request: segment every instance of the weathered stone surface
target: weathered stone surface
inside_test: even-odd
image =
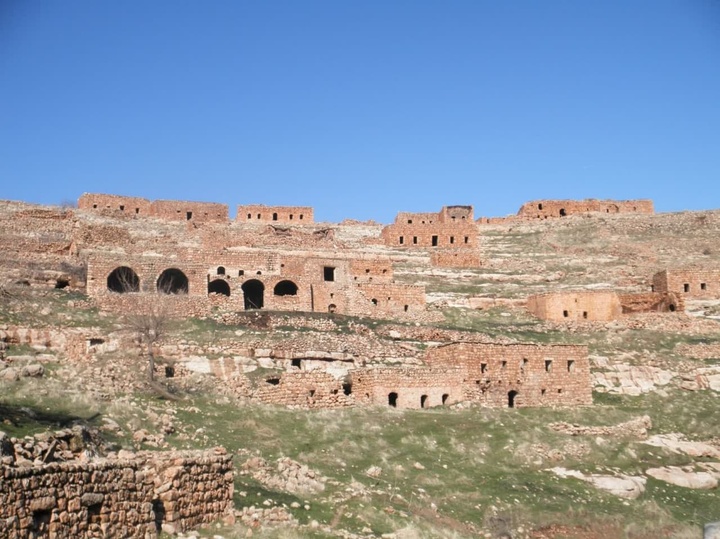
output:
[[[597,488],[610,493],[616,496],[628,499],[636,499],[645,491],[645,485],[647,480],[643,477],[623,475],[611,475],[591,474],[587,475],[575,470],[569,470],[561,467],[558,467],[548,470],[562,478],[572,477],[590,483]]]
[[[707,472],[690,472],[674,466],[668,466],[666,467],[646,469],[646,474],[656,479],[670,483],[682,487],[694,489],[715,489],[718,485],[718,480]]]
[[[713,446],[707,443],[687,441],[683,439],[684,437],[682,434],[674,433],[658,435],[652,436],[643,443],[657,447],[664,447],[675,453],[681,453],[695,457],[701,457],[720,458],[720,450]]]

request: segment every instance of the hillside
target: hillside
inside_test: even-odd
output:
[[[720,422],[716,421],[720,392],[720,296],[684,299],[684,311],[624,314],[611,320],[543,320],[527,312],[527,296],[565,291],[641,294],[650,292],[654,274],[669,269],[720,269],[720,211],[609,215],[594,213],[551,219],[477,224],[480,267],[455,268],[432,265],[430,248],[412,249],[387,246],[381,239],[382,226],[374,223],[316,223],[300,226],[249,225],[241,222],[192,223],[1,201],[0,206],[0,342],[5,348],[0,369],[2,432],[17,439],[79,423],[102,431],[109,452],[224,447],[235,459],[235,523],[198,531],[199,535],[231,537],[511,537],[515,538],[700,537],[703,524],[720,520]],[[209,294],[210,309],[168,314],[165,332],[153,347],[158,369],[155,383],[147,381],[147,360],[129,321],[129,306],[109,308],[104,278],[91,283],[94,268],[124,260],[161,269],[189,261],[187,267],[216,277],[216,258],[230,269],[255,258],[259,274],[281,273],[277,260],[289,267],[314,258],[339,264],[369,261],[367,290],[386,282],[394,291],[424,287],[425,305],[370,315],[335,312],[236,308],[218,294]],[[421,409],[349,403],[349,376],[358,369],[401,369],[424,369],[433,350],[452,343],[483,343],[587,346],[592,405],[491,407],[452,396],[447,405]],[[279,406],[266,384],[289,375],[325,377],[341,391],[325,407],[313,388],[306,405]],[[243,275],[233,268],[231,284]],[[348,310],[358,300],[348,295]]]

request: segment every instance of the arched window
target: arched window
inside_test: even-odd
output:
[[[264,306],[264,286],[262,282],[254,278],[243,283],[242,288],[244,295],[244,304],[245,310],[260,309]]]
[[[278,282],[274,288],[274,295],[279,296],[293,296],[297,295],[298,288],[296,284],[289,280],[285,280]]]
[[[189,290],[189,286],[188,279],[182,271],[176,268],[170,268],[163,271],[160,275],[157,281],[157,290],[162,293],[171,294],[187,294]]]
[[[108,290],[119,293],[134,292],[139,292],[139,279],[135,271],[130,268],[125,266],[121,266],[113,270],[107,277],[107,286]]]
[[[216,270],[217,275],[225,275],[226,272],[225,267],[221,266],[218,266],[217,271]]]

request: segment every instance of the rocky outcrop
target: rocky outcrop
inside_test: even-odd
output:
[[[702,442],[685,441],[683,434],[671,433],[670,434],[654,435],[644,442],[645,444],[657,447],[664,447],[672,452],[684,454],[694,457],[701,457],[720,458],[720,450],[712,445]]]
[[[617,425],[605,426],[586,426],[561,422],[553,423],[548,426],[553,430],[574,436],[582,435],[587,436],[633,437],[643,439],[647,437],[647,431],[652,428],[652,422],[650,417],[646,415],[625,422]]]
[[[681,487],[693,489],[703,489],[707,490],[716,488],[718,485],[718,479],[708,472],[700,472],[690,471],[674,466],[667,466],[659,468],[651,468],[646,470],[646,474],[658,480],[673,484]]]
[[[598,489],[603,490],[621,498],[632,499],[638,498],[645,491],[645,485],[647,480],[643,477],[624,475],[611,475],[591,474],[587,475],[575,470],[570,470],[560,467],[556,467],[549,470],[556,475],[563,478],[572,477],[589,483]]]

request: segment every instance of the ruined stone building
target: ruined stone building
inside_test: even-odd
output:
[[[554,321],[574,321],[578,320],[597,321],[609,321],[614,320],[625,314],[645,312],[671,312],[684,310],[684,302],[676,294],[655,292],[645,293],[628,293],[620,294],[611,290],[599,290],[595,291],[579,291],[553,292],[529,296],[527,300],[528,311],[539,318]]]
[[[476,221],[480,224],[498,224],[528,220],[556,218],[579,214],[600,213],[608,215],[623,214],[654,214],[653,202],[649,200],[628,200],[624,201],[614,200],[585,199],[580,201],[572,200],[538,200],[528,202],[522,205],[516,215],[504,217],[483,217]]]
[[[290,224],[294,225],[311,224],[314,222],[314,213],[313,208],[309,207],[266,206],[264,205],[240,205],[237,209],[236,222],[275,224]]]
[[[171,220],[202,222],[225,222],[229,220],[228,206],[224,204],[167,200],[150,201],[143,198],[101,194],[93,194],[85,193],[78,199],[78,208],[84,210],[102,212],[106,214],[120,214],[129,216],[150,217]]]
[[[720,270],[707,268],[699,268],[687,268],[667,269],[657,273],[653,277],[653,281],[652,288],[654,292],[665,293],[673,293],[682,297],[694,299],[715,299],[720,298]]]

